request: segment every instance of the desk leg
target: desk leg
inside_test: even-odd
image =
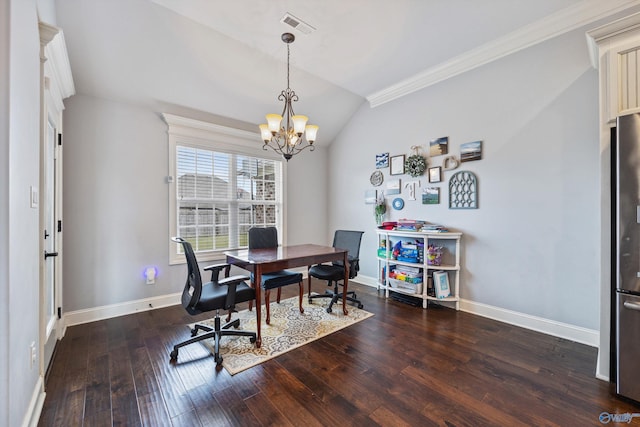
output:
[[[344,315],[348,315],[347,304],[346,305],[347,299],[348,285],[349,273],[348,252],[344,252],[344,258],[343,262],[345,275],[344,275],[343,298],[342,305],[343,303],[343,313]]]
[[[256,336],[257,334],[256,343],[256,349],[261,347],[261,291],[261,285],[260,287],[261,279],[261,268],[258,263],[255,269],[254,276],[254,281],[253,285],[255,290],[256,302]]]

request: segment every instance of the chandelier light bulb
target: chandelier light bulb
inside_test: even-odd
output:
[[[268,114],[267,113],[266,118],[268,124],[268,128],[274,136],[280,129],[280,125],[282,120],[282,116],[278,114]]]
[[[305,136],[309,144],[313,144],[315,142],[317,134],[319,127],[316,125],[307,125],[306,128],[306,134]]]
[[[303,115],[296,115],[292,116],[292,118],[293,123],[294,127],[294,132],[300,137],[304,133],[306,124],[308,120],[308,117]]]
[[[264,142],[267,143],[271,140],[272,136],[273,136],[267,124],[260,124],[259,127],[261,132],[261,136]]]

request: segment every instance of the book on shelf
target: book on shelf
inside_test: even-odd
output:
[[[403,265],[395,265],[395,270],[411,274],[421,274],[422,272],[422,268],[418,267],[409,266]]]
[[[435,291],[436,297],[440,299],[446,298],[451,296],[448,274],[446,271],[434,271],[433,274],[433,280]]]
[[[421,231],[426,232],[448,232],[449,230],[445,226],[437,224],[425,224],[421,229]]]

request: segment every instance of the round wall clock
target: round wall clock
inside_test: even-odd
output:
[[[379,186],[382,184],[383,180],[383,175],[381,171],[376,171],[371,174],[370,181],[373,186]]]
[[[392,205],[394,209],[399,210],[403,209],[404,205],[404,200],[401,198],[396,198],[392,201]]]

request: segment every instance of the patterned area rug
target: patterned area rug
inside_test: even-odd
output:
[[[223,358],[223,367],[232,375],[264,362],[284,353],[354,324],[374,315],[373,313],[348,305],[348,316],[343,315],[341,302],[334,305],[332,313],[327,313],[326,308],[330,302],[329,298],[314,299],[312,304],[308,304],[306,295],[303,300],[304,313],[299,313],[298,302],[298,296],[283,300],[279,304],[271,301],[271,324],[267,325],[265,321],[266,311],[264,305],[261,310],[262,320],[262,346],[258,349],[245,337],[226,336],[222,338],[220,354]],[[244,310],[234,314],[232,319],[240,318],[240,330],[256,331],[255,307],[253,311]],[[213,340],[201,341],[213,353]],[[214,326],[214,319],[209,319],[198,323]]]

